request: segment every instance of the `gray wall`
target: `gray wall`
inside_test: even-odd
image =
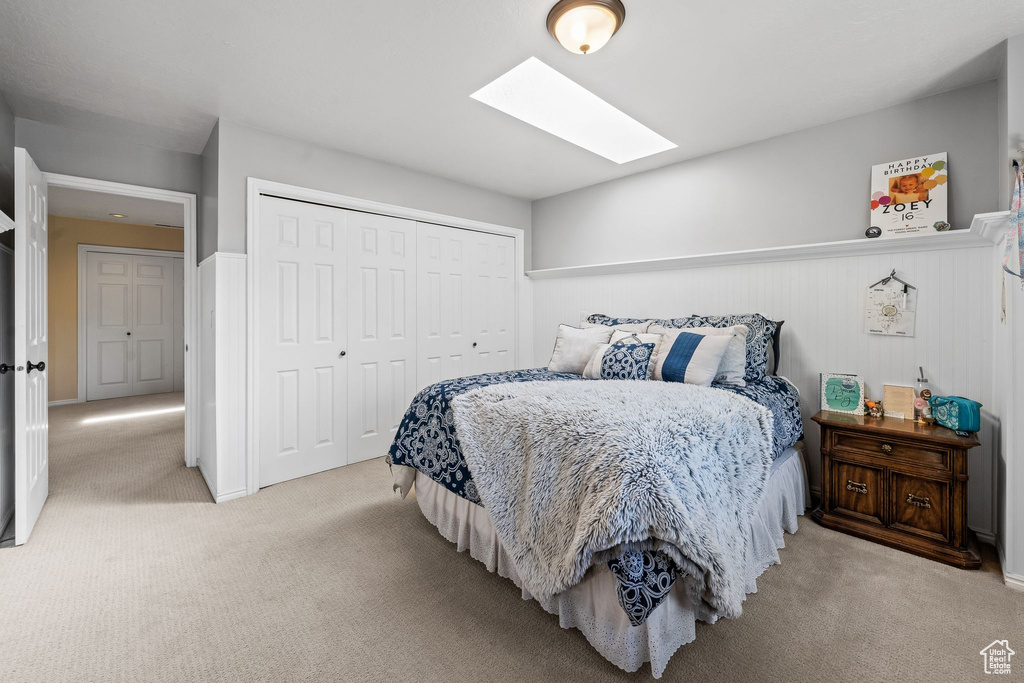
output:
[[[493,223],[526,230],[527,255],[529,259],[531,210],[529,201],[504,195],[377,161],[277,135],[222,119],[219,125],[218,251],[242,253],[246,250],[246,205],[247,177],[255,177],[407,207]]]
[[[2,93],[0,93],[0,212],[6,214],[10,219],[14,220],[14,156],[13,151],[15,144],[15,118]]]
[[[30,120],[17,118],[15,128],[16,144],[26,149],[42,171],[138,185],[196,194],[200,192],[200,155],[145,146],[126,142],[110,137]]]
[[[199,198],[199,213],[197,239],[197,248],[198,260],[201,261],[217,251],[217,243],[218,237],[217,222],[219,183],[219,121],[214,127],[201,155],[201,192]]]
[[[948,152],[950,168],[950,221],[955,229],[968,228],[974,214],[1002,209],[995,164],[997,156],[997,86],[992,81],[793,133],[537,201],[533,205],[533,268],[543,268],[633,260],[862,238],[869,224],[870,166],[922,154]]]

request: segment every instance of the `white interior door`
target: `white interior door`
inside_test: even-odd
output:
[[[132,379],[131,342],[133,301],[132,270],[132,256],[126,254],[90,252],[86,254],[86,383],[87,401],[128,396],[132,394]]]
[[[133,273],[133,309],[130,345],[132,360],[132,395],[141,395],[174,391],[175,316],[174,311],[174,259],[166,257],[134,255],[132,259]]]
[[[347,339],[346,313],[348,211],[267,197],[260,198],[260,241],[257,267],[260,271],[258,339],[261,359],[256,378],[259,388],[259,479],[260,487],[346,465],[346,391],[349,359],[345,355]]]
[[[473,234],[467,231],[433,224],[417,223],[417,326],[418,338],[417,361],[417,388],[421,389],[433,383],[470,374],[473,352],[469,330],[469,316],[471,297],[471,280],[469,239]]]
[[[470,285],[469,324],[470,345],[473,353],[470,374],[478,374],[511,370],[515,368],[515,277],[514,238],[486,233],[467,231],[469,235],[472,280]]]
[[[416,390],[416,225],[413,221],[368,213],[348,212],[349,295],[348,299],[349,411],[349,439],[348,462],[356,462],[386,455],[403,415]]]
[[[16,188],[14,270],[14,326],[15,388],[14,411],[15,467],[15,545],[26,543],[48,496],[48,392],[45,365],[48,355],[48,325],[47,274],[48,261],[47,186],[41,173],[25,150],[17,147],[15,153]]]
[[[86,399],[95,400],[174,391],[183,385],[183,295],[183,269],[180,258],[110,252],[88,251],[85,258],[86,278],[85,342],[86,346]]]

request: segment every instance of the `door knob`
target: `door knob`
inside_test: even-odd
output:
[[[339,357],[343,357],[346,356],[346,351],[342,350],[339,354]]]
[[[478,344],[476,343],[478,342],[473,342],[472,345],[473,348],[476,348]]]
[[[13,371],[15,370],[14,366],[5,364],[0,362],[0,375],[5,374],[9,371]]]
[[[126,333],[128,335],[126,336],[131,336],[132,333],[130,331]]]
[[[27,370],[26,374],[32,373],[30,371],[36,370],[41,372],[45,370],[46,365],[44,361],[34,364],[30,360],[27,364]]]

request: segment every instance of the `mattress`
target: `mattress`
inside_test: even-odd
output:
[[[680,582],[676,583],[664,601],[655,608],[641,625],[633,626],[617,600],[617,580],[606,563],[591,567],[582,582],[567,591],[539,602],[545,610],[558,616],[561,627],[579,629],[598,652],[612,663],[629,672],[637,671],[645,662],[650,662],[653,676],[660,679],[674,651],[695,639],[696,609]],[[797,518],[810,503],[802,441],[781,452],[774,462],[765,492],[751,525],[748,549],[747,594],[756,592],[756,579],[770,566],[780,562],[778,550],[784,547],[784,532],[795,533],[798,525]],[[523,590],[523,599],[534,599],[523,587],[515,569],[497,537],[486,509],[454,493],[420,471],[415,477],[416,498],[423,515],[438,529],[442,536],[485,565],[487,569],[511,580]]]

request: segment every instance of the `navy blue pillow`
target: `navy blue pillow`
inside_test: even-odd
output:
[[[639,380],[646,380],[648,376],[648,369],[655,346],[652,342],[641,344],[614,344],[607,350],[602,358],[600,379]]]

